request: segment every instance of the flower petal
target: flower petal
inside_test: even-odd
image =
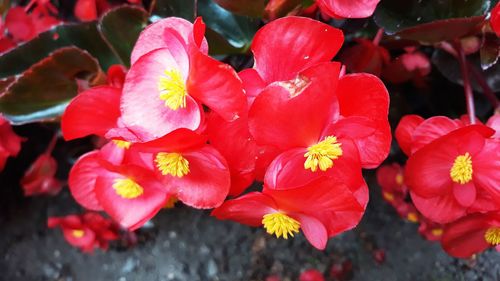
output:
[[[276,212],[277,208],[275,203],[272,198],[259,192],[251,192],[235,199],[226,201],[219,207],[212,211],[211,215],[221,220],[232,220],[244,224],[256,227],[262,225],[262,220],[264,215]]]
[[[413,140],[413,134],[415,130],[424,120],[423,118],[417,115],[405,115],[399,122],[398,126],[397,126],[394,134],[397,141],[401,149],[407,156],[411,155],[411,148]]]
[[[94,150],[80,157],[70,170],[68,181],[70,191],[74,199],[81,205],[87,209],[98,211],[102,210],[102,207],[95,194],[95,185],[97,177],[101,174],[105,172],[104,168],[100,166],[100,151]]]
[[[308,18],[296,17],[285,17],[271,22],[260,29],[256,34],[252,43],[252,49],[255,59],[255,63],[254,67],[267,84],[277,81],[283,81],[292,79],[300,72],[319,63],[330,61],[340,48],[343,42],[343,36],[342,31],[326,24]]]
[[[293,218],[300,222],[300,228],[304,234],[306,238],[311,244],[311,245],[320,250],[324,250],[326,246],[328,239],[327,231],[325,227],[320,220],[317,219],[312,216],[301,214],[290,214]]]

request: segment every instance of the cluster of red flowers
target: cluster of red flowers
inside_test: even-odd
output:
[[[17,6],[9,9],[5,18],[4,24],[0,16],[0,53],[7,51],[21,43],[30,40],[40,33],[62,22],[56,17],[58,12],[56,7],[49,0],[31,0],[25,7]]]
[[[0,114],[0,173],[4,168],[8,158],[17,156],[21,148],[21,143],[24,139],[16,134],[13,130],[9,122]]]
[[[100,149],[90,152],[80,158],[70,172],[69,185],[74,198],[84,207],[97,211],[103,210],[123,226],[135,230],[156,214],[167,202],[177,199],[194,208],[216,208],[211,214],[220,219],[228,219],[252,226],[263,226],[268,233],[287,239],[301,230],[314,247],[324,249],[328,238],[354,227],[363,215],[368,199],[368,190],[361,173],[361,168],[375,168],[387,157],[391,141],[390,128],[387,120],[389,101],[387,90],[377,77],[367,74],[344,75],[339,63],[330,61],[344,43],[341,30],[308,18],[286,17],[269,23],[258,31],[251,46],[255,63],[254,67],[237,73],[231,67],[208,56],[208,46],[204,36],[205,25],[199,17],[193,24],[179,18],[167,18],[150,25],[140,35],[131,56],[131,66],[127,73],[117,65],[108,72],[108,85],[96,87],[80,93],[68,106],[62,118],[62,134],[68,140],[95,134],[110,141]],[[255,180],[264,182],[263,188],[224,202],[227,196],[240,196]]]
[[[454,120],[440,115],[425,120],[418,115],[409,115],[402,118],[395,132],[395,136],[402,150],[409,158],[402,178],[401,170],[394,173],[386,167],[384,171],[379,171],[379,181],[383,189],[384,198],[398,208],[412,203],[404,203],[405,188],[408,187],[413,204],[427,222],[421,228],[425,231],[430,230],[434,237],[425,235],[432,240],[440,240],[444,249],[452,256],[465,258],[489,248],[498,246],[500,242],[500,147],[499,131],[500,115],[496,114],[490,118],[486,125],[472,124],[465,118]],[[397,186],[382,178],[394,179]]]
[[[105,250],[109,247],[109,242],[118,239],[120,236],[120,229],[118,225],[111,220],[103,217],[99,214],[95,212],[87,212],[81,215],[70,215],[63,217],[50,217],[48,220],[48,227],[51,228],[60,227],[66,240],[75,247],[79,248],[84,252],[92,253],[96,247]]]

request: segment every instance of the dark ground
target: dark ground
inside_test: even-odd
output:
[[[131,249],[125,250],[115,245],[107,252],[96,251],[93,255],[85,255],[65,242],[59,230],[45,228],[47,215],[62,215],[74,212],[75,208],[69,194],[65,192],[55,198],[24,198],[15,191],[6,193],[4,188],[0,218],[0,280],[18,281],[53,280],[129,281],[184,280],[263,280],[270,274],[279,274],[286,280],[296,280],[300,271],[311,268],[327,272],[332,263],[350,259],[353,265],[353,275],[351,280],[440,280],[500,280],[500,255],[490,252],[478,256],[476,261],[461,261],[448,257],[440,248],[438,244],[425,241],[417,234],[417,225],[400,220],[388,205],[384,204],[375,192],[364,219],[357,229],[330,240],[327,249],[323,252],[313,249],[301,235],[291,240],[277,240],[264,233],[263,229],[254,229],[231,222],[217,221],[206,212],[180,207],[160,213],[153,221],[153,225],[141,234],[143,242]],[[386,261],[382,264],[377,264],[370,249],[375,246],[386,250]],[[10,198],[5,194],[13,194]]]

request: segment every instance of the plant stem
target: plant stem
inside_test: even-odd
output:
[[[198,15],[198,0],[194,0],[194,8],[193,6],[194,10],[194,19],[196,19]]]
[[[374,45],[378,46],[382,38],[384,33],[384,29],[380,28],[379,28],[376,35],[375,36],[372,42],[373,42]]]
[[[460,42],[455,42],[454,47],[457,52],[457,57],[459,62],[462,75],[463,84],[466,102],[467,111],[470,123],[471,124],[475,124],[475,110],[473,93],[471,85],[469,76],[469,72],[466,60],[466,57],[460,44]]]
[[[56,132],[53,136],[51,140],[48,145],[45,153],[47,154],[51,154],[56,144],[57,140],[59,136],[58,132]]]

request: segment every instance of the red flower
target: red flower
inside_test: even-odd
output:
[[[445,251],[452,256],[460,258],[468,258],[475,254],[483,251],[491,247],[496,247],[499,251],[500,239],[500,213],[496,212],[492,212],[490,213],[469,215],[456,221],[446,225],[441,242]]]
[[[404,201],[408,193],[407,188],[404,183],[404,170],[398,163],[393,163],[389,165],[383,165],[378,168],[376,172],[377,181],[382,190],[382,194],[384,199],[395,207],[396,202]]]
[[[341,31],[322,23],[305,18],[295,17],[287,17],[270,23],[257,32],[252,45],[252,49],[256,62],[253,69],[243,71],[240,75],[250,100],[254,99],[249,112],[249,126],[251,134],[259,145],[271,145],[283,150],[296,147],[309,147],[322,141],[328,136],[335,137],[335,143],[342,143],[342,139],[350,139],[354,141],[359,150],[363,167],[372,168],[378,166],[387,155],[390,144],[390,129],[387,121],[388,105],[388,93],[379,79],[367,74],[346,75],[338,79],[340,66],[336,63],[328,63],[342,45],[343,37]],[[279,38],[273,34],[283,34]],[[365,94],[368,88],[370,95]],[[290,38],[289,41],[282,38]],[[283,56],[275,54],[287,54]]]
[[[354,72],[364,72],[373,74],[377,76],[381,75],[383,67],[388,64],[390,60],[390,56],[389,52],[385,48],[375,44],[371,41],[366,39],[355,39],[357,44],[349,48],[342,52],[340,57],[340,61],[344,63],[349,71]]]
[[[309,269],[301,273],[299,277],[299,281],[324,281],[325,279],[323,276],[323,274],[317,270],[313,269]]]
[[[21,148],[21,142],[25,140],[14,133],[9,122],[0,114],[0,170],[1,172],[4,168],[8,157],[15,157],[19,152]]]
[[[429,219],[439,223],[446,223],[464,216],[470,208],[487,210],[500,204],[500,174],[496,171],[500,170],[500,144],[498,140],[488,139],[494,132],[490,129],[482,125],[470,125],[465,127],[455,130],[424,145],[409,158],[405,171],[406,183],[410,189],[413,201],[418,210]],[[418,139],[417,144],[425,143],[427,138]],[[478,202],[482,201],[491,201],[486,205]],[[415,140],[420,125],[413,135]]]
[[[500,37],[500,3],[497,3],[495,7],[491,10],[491,14],[490,23],[493,30],[494,30],[498,37]]]
[[[136,165],[124,163],[116,164],[112,164],[103,159],[104,154],[99,151],[93,151],[86,154],[79,159],[71,169],[69,177],[69,186],[72,194],[76,201],[86,208],[93,210],[103,210],[124,227],[132,230],[141,226],[158,212],[169,198],[164,186],[154,173],[145,168]]]
[[[57,161],[49,154],[45,153],[40,155],[25,173],[21,181],[21,185],[23,188],[25,196],[41,195],[40,194],[56,195],[61,189],[63,185],[55,176],[57,169]]]
[[[334,18],[366,18],[371,16],[374,12],[376,7],[380,0],[317,0],[316,2],[323,12]]]
[[[246,103],[242,88],[241,83],[233,69],[229,66],[207,56],[207,46],[204,36],[205,24],[198,18],[194,25],[185,20],[178,18],[166,18],[151,25],[142,32],[133,50],[131,59],[132,65],[126,77],[121,104],[123,122],[141,141],[149,141],[160,137],[179,128],[184,128],[195,130],[199,128],[203,117],[202,103],[207,106],[226,120],[236,120],[246,109]]]
[[[319,249],[325,249],[328,238],[346,230],[345,222],[350,214],[356,212],[363,212],[364,208],[359,204],[355,196],[345,184],[333,178],[323,177],[315,180],[305,185],[291,189],[272,189],[265,186],[263,192],[252,192],[235,199],[229,200],[213,211],[212,215],[223,220],[228,219],[252,226],[263,226],[269,234],[287,239],[302,230],[308,241],[315,247]]]
[[[444,225],[432,222],[424,217],[420,217],[420,224],[418,230],[421,235],[426,239],[430,241],[440,241],[442,238],[444,230]]]
[[[95,248],[107,249],[110,241],[118,239],[119,235],[117,226],[111,221],[102,217],[98,213],[88,212],[82,215],[70,215],[63,217],[49,217],[48,222],[48,228],[60,227],[66,240],[72,245],[80,249],[84,252],[92,253]]]

